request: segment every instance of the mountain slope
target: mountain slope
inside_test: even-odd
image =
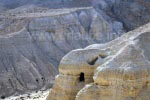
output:
[[[62,14],[62,10],[57,10],[58,14],[54,16],[46,16],[43,15],[48,13],[47,12],[43,13],[40,18],[40,16],[33,15],[30,13],[26,16],[20,17],[20,15],[13,16],[9,16],[9,18],[3,19],[2,18],[1,23],[0,48],[0,73],[1,71],[0,77],[0,81],[1,87],[0,96],[7,96],[11,95],[15,93],[20,93],[29,92],[34,90],[38,90],[42,88],[50,88],[53,82],[54,77],[58,72],[58,68],[57,70],[58,63],[63,56],[71,50],[78,48],[82,48],[88,45],[98,42],[106,42],[111,40],[121,35],[124,30],[121,23],[117,21],[111,21],[111,18],[108,17],[110,21],[107,20],[102,16],[93,8],[87,8],[89,9],[76,10]],[[117,22],[118,26],[119,24],[119,29],[114,31],[113,27],[115,27]],[[54,13],[53,11],[49,13]],[[36,13],[39,14],[41,13]]]
[[[59,62],[63,56],[71,50],[79,48],[83,48],[88,45],[96,43],[104,43],[112,40],[120,36],[126,32],[139,26],[149,21],[149,1],[138,0],[132,0],[132,2],[127,0],[93,0],[92,3],[86,0],[84,0],[80,3],[74,0],[70,1],[67,0],[61,4],[66,6],[55,5],[55,3],[59,4],[61,2],[55,0],[54,4],[47,0],[43,2],[27,0],[2,0],[1,5],[9,10],[0,13],[0,77],[0,96],[8,96],[14,94],[29,92],[43,88],[45,89],[50,88],[53,83],[54,77],[58,72],[58,66]],[[50,8],[58,8],[56,9],[48,9]],[[85,7],[83,6],[90,6],[91,7]],[[129,8],[125,10],[124,8]],[[142,17],[137,17],[140,15]]]

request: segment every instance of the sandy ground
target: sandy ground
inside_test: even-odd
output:
[[[40,91],[36,92],[38,93],[34,92],[30,94],[26,94],[18,96],[12,96],[5,99],[2,99],[3,100],[46,100],[47,95],[48,97],[49,91],[49,90],[45,91]],[[0,99],[0,100],[1,100],[1,99]]]

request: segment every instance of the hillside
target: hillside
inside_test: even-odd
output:
[[[1,0],[0,7],[0,97],[6,97],[11,95],[15,95],[27,93],[34,91],[37,91],[41,89],[45,90],[51,88],[54,82],[54,78],[58,73],[58,69],[59,63],[63,56],[72,50],[85,48],[86,46],[97,43],[105,43],[111,41],[125,33],[134,29],[149,22],[150,18],[149,0],[97,0],[64,0],[66,1],[58,0],[47,0],[43,1],[39,0]]]

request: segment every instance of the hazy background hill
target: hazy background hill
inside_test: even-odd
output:
[[[70,7],[75,7],[79,6],[77,7],[81,6],[84,7],[82,6],[87,6],[91,5],[91,0],[1,0],[1,3],[4,7],[12,9],[20,6],[27,5],[35,5],[44,7],[53,8]]]

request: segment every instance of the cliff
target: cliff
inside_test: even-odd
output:
[[[74,50],[69,53],[65,56],[62,59],[59,66],[59,75],[56,76],[54,85],[50,92],[49,97],[48,95],[47,100],[111,100],[109,99],[116,100],[149,100],[150,96],[150,82],[149,84],[150,78],[150,55],[149,57],[150,51],[149,45],[150,39],[150,24],[141,27],[133,31],[129,32],[122,36],[108,43],[104,44],[97,44],[91,45],[83,49]]]
[[[15,16],[11,15],[7,17],[1,18],[0,41],[0,83],[0,96],[7,96],[11,95],[15,93],[22,93],[35,90],[38,90],[42,88],[50,88],[53,83],[54,77],[58,72],[57,66],[59,61],[65,54],[74,49],[81,48],[94,43],[99,42],[106,42],[111,40],[121,35],[123,31],[123,27],[121,23],[117,21],[110,21],[106,20],[105,17],[100,15],[94,8],[88,7],[90,8],[80,8],[82,9],[77,8],[60,10],[59,9],[49,10],[39,13],[20,13]],[[113,27],[116,27],[116,24],[119,29],[115,31]],[[109,17],[110,20],[112,19]]]
[[[149,22],[149,1],[145,0],[91,0],[71,0],[56,0],[45,0],[45,2],[41,2],[40,0],[2,0],[0,4],[1,11],[0,16],[0,96],[4,97],[15,94],[29,92],[42,89],[41,88],[47,89],[51,87],[53,83],[55,75],[59,74],[58,73],[58,66],[60,61],[62,57],[70,51],[74,49],[80,49],[80,53],[76,54],[77,50],[73,51],[73,56],[83,54],[85,55],[85,59],[81,59],[76,62],[76,58],[71,57],[68,59],[75,59],[69,64],[66,59],[62,65],[60,70],[63,75],[58,77],[61,77],[62,79],[58,78],[58,83],[65,79],[71,78],[68,83],[72,84],[72,80],[75,78],[74,85],[69,88],[78,86],[78,87],[74,93],[75,94],[84,86],[83,82],[79,87],[76,83],[78,81],[78,70],[72,69],[71,73],[66,69],[71,65],[72,68],[77,67],[76,63],[78,62],[81,66],[81,71],[85,70],[86,66],[90,68],[87,70],[88,74],[84,76],[88,78],[87,82],[85,79],[86,84],[93,82],[92,75],[93,77],[95,66],[92,64],[97,64],[96,67],[103,62],[104,59],[100,59],[96,62],[94,61],[101,57],[95,58],[95,55],[100,52],[97,50],[85,50],[88,55],[84,54],[83,50],[81,49],[89,45],[97,43],[105,43],[119,37],[127,31],[131,30],[139,26]],[[100,55],[103,58],[105,58],[108,54],[104,52]],[[86,56],[92,56],[92,59],[87,59]],[[88,60],[88,66],[84,61]],[[70,73],[72,77],[67,76]],[[50,8],[58,8],[56,9],[48,9]],[[61,4],[63,6],[58,6]],[[73,66],[72,63],[75,63]]]

